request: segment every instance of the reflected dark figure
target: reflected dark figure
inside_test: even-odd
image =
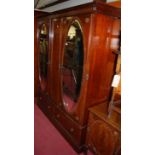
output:
[[[76,32],[74,37],[71,37],[68,35],[65,46],[65,50],[63,64],[64,69],[63,70],[63,90],[66,95],[70,96],[70,98],[76,102],[79,96],[80,92],[82,78],[83,66],[83,40],[82,33],[80,29],[79,25],[74,25],[75,29],[75,33]]]
[[[83,69],[83,40],[81,32],[81,30],[77,29],[76,31],[75,46],[75,56],[74,60],[75,64],[76,80],[77,80],[76,89],[76,94],[80,95],[79,94],[81,86],[82,75]]]

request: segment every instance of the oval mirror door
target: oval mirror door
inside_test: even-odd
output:
[[[84,54],[83,39],[81,27],[78,21],[74,21],[71,25],[68,31],[65,44],[63,59],[62,73],[62,77],[63,95],[63,100],[66,110],[69,112],[73,111],[78,101],[78,99],[80,95],[81,84],[82,80],[83,66]]]
[[[40,43],[39,52],[39,75],[40,85],[42,90],[45,90],[46,86],[47,73],[47,69],[48,55],[48,41],[47,28],[45,24],[42,24],[40,31],[39,38],[39,45]]]

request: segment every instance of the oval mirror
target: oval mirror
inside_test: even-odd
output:
[[[74,21],[71,25],[68,31],[65,43],[64,53],[63,57],[62,76],[63,95],[63,100],[66,110],[69,112],[73,111],[74,107],[75,107],[79,97],[80,93],[82,78],[83,68],[84,52],[83,41],[82,30],[80,25],[78,21]]]
[[[45,24],[42,24],[40,31],[39,38],[39,46],[40,44],[39,51],[39,75],[40,85],[42,90],[45,90],[46,86],[47,73],[47,69],[48,55],[48,41],[47,28]]]

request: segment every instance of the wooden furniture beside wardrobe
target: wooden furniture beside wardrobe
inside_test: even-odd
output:
[[[120,120],[116,120],[110,117],[109,119],[108,114],[108,107],[105,106],[108,104],[104,103],[102,103],[89,109],[89,117],[87,131],[87,138],[86,143],[89,149],[96,155],[120,155],[121,153],[121,135],[120,124]]]
[[[38,104],[52,122],[74,148],[78,152],[84,150],[85,146],[86,133],[88,117],[88,108],[103,103],[107,106],[111,90],[111,83],[115,69],[115,61],[117,56],[112,51],[118,48],[120,25],[120,9],[109,5],[102,1],[97,0],[90,3],[55,12],[51,13],[49,16],[38,18],[37,23],[38,31],[37,35],[38,39],[38,54],[40,49],[39,36],[40,30],[42,25],[45,24],[48,32],[48,50],[47,71],[46,88],[43,90],[40,85],[38,89]],[[68,64],[70,58],[75,57],[71,49],[76,48],[73,52],[78,51],[82,58],[82,62],[78,61],[76,65]],[[67,79],[64,77],[66,72],[73,82],[72,86],[68,86]],[[75,91],[69,92],[74,94],[69,96],[66,92],[71,88]],[[71,29],[75,29],[74,35],[72,38],[70,32]],[[72,109],[68,106],[72,102]],[[81,41],[80,48],[78,43],[80,39]],[[80,83],[76,82],[81,78]],[[83,68],[79,72],[79,68]],[[79,77],[75,74],[81,75]],[[66,53],[67,50],[68,56]]]

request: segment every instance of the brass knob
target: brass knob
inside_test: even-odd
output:
[[[60,116],[61,115],[57,114],[57,118],[60,118]]]
[[[90,127],[87,127],[87,131],[89,132],[90,131]]]
[[[74,132],[74,128],[70,128],[70,132]]]
[[[77,116],[74,118],[78,121],[79,121],[79,117]]]
[[[96,154],[96,147],[93,146],[93,150]]]
[[[117,134],[117,132],[115,130],[114,133],[115,137]]]

